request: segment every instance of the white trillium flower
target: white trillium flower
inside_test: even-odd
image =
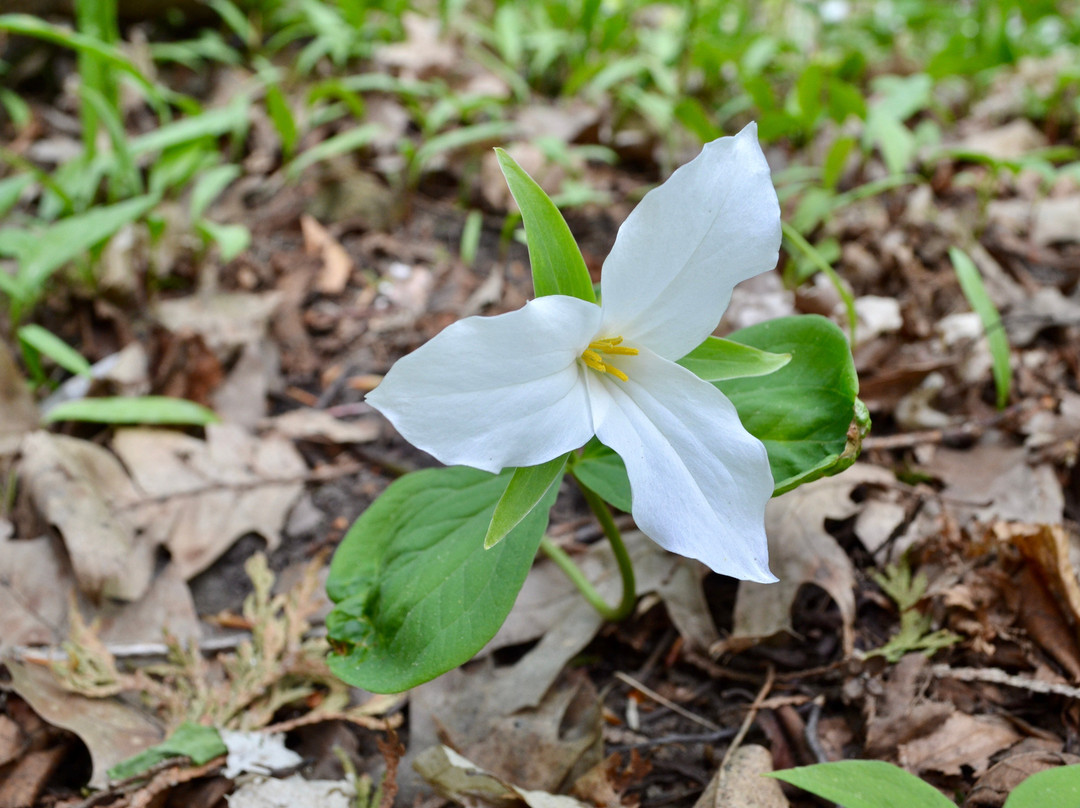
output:
[[[737,283],[775,267],[781,236],[779,205],[753,123],[736,135],[707,143],[700,155],[646,195],[622,225],[601,273],[601,305],[569,296],[545,295],[510,313],[489,317],[470,317],[450,325],[429,342],[397,362],[367,400],[393,423],[404,437],[445,464],[470,466],[491,472],[540,464],[581,447],[595,435],[623,459],[631,486],[633,516],[640,530],[667,550],[701,561],[719,573],[759,582],[776,581],[768,567],[763,512],[774,486],[765,447],[743,427],[734,407],[722,392],[675,362],[712,335]]]

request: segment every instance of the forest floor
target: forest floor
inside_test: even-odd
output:
[[[673,559],[627,533],[640,570],[638,609],[623,624],[603,624],[548,564],[538,561],[504,629],[472,663],[398,697],[363,695],[335,683],[323,666],[326,566],[349,526],[400,473],[432,464],[363,401],[393,362],[462,317],[516,310],[532,296],[527,250],[506,231],[509,197],[489,146],[505,145],[551,194],[585,187],[591,195],[565,212],[595,281],[623,219],[643,193],[700,146],[619,122],[604,104],[535,97],[508,113],[513,129],[433,155],[410,182],[399,182],[400,138],[415,137],[408,98],[388,92],[365,95],[365,120],[381,126],[375,140],[287,175],[272,116],[253,104],[238,163],[243,170],[209,208],[213,220],[247,228],[251,242],[228,261],[214,242],[195,238],[186,202],[166,199],[154,209],[165,235],[151,243],[142,224],[124,226],[99,255],[92,274],[54,275],[29,316],[96,365],[93,393],[152,393],[186,398],[213,408],[223,422],[203,428],[39,424],[49,395],[87,396],[46,361],[47,382],[30,393],[16,341],[0,342],[0,457],[6,482],[0,529],[0,805],[164,805],[381,804],[552,804],[544,792],[599,805],[812,805],[794,789],[755,795],[757,771],[858,757],[896,762],[967,806],[997,806],[1026,773],[1080,759],[1080,238],[1080,183],[1065,171],[1049,179],[1023,158],[1051,146],[1075,146],[1075,133],[1028,116],[1018,86],[1053,65],[1032,60],[1003,71],[941,128],[942,150],[921,157],[910,180],[836,204],[804,233],[835,250],[830,260],[856,301],[855,362],[874,426],[854,467],[772,500],[767,517],[776,586],[763,590]],[[10,52],[33,124],[4,130],[5,153],[46,166],[80,149],[73,62],[38,44]],[[109,782],[107,769],[162,740],[198,704],[207,722],[242,733],[276,729],[299,757],[266,753],[271,780],[251,774],[261,765],[162,756],[149,777]],[[822,273],[793,284],[798,257],[782,251],[779,268],[739,287],[718,334],[788,313],[823,313],[847,328],[841,294]],[[421,26],[375,55],[371,70],[455,86],[496,86],[504,80]],[[990,347],[949,260],[949,247],[962,247],[978,267],[1009,342],[1012,388],[999,409]],[[563,490],[547,535],[606,575],[583,500]],[[224,106],[253,75],[246,64],[198,72],[176,67],[168,82],[213,106]],[[797,150],[784,138],[763,144],[775,175],[825,153],[836,126]],[[541,133],[572,146],[609,145],[619,160],[552,162],[534,143]],[[837,193],[889,175],[878,163],[853,159]],[[441,743],[493,777],[462,786],[462,765]],[[137,132],[143,114],[133,105],[127,123]],[[7,219],[18,226],[27,195]],[[308,149],[327,133],[312,126]]]

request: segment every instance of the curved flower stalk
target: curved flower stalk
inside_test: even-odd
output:
[[[717,388],[675,363],[713,333],[738,282],[775,267],[781,236],[779,205],[752,123],[736,136],[718,139],[646,196],[625,221],[601,273],[601,305],[566,295],[541,296],[513,313],[460,320],[396,364],[367,400],[388,418],[405,438],[446,464],[470,466],[492,472],[544,463],[582,446],[595,435],[623,458],[631,486],[633,515],[640,530],[666,549],[701,561],[717,572],[759,582],[776,581],[768,568],[763,509],[774,488],[765,447],[744,429],[732,404]]]

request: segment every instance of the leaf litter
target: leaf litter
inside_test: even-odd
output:
[[[931,182],[855,202],[828,219],[818,235],[839,243],[838,271],[851,286],[861,318],[855,355],[876,428],[855,468],[774,500],[769,513],[773,563],[784,585],[756,591],[660,553],[637,557],[642,599],[630,623],[606,627],[540,562],[507,624],[479,661],[410,695],[407,761],[429,754],[449,779],[437,788],[458,802],[573,804],[563,793],[602,774],[584,798],[594,804],[789,804],[775,789],[756,797],[759,771],[841,757],[872,756],[900,763],[976,806],[1000,805],[1019,772],[1072,761],[1080,662],[1077,598],[1077,408],[1076,191],[1065,182],[1045,194],[1021,173],[995,175],[983,164],[942,157]],[[255,569],[254,610],[201,622],[187,580],[200,572],[239,602],[250,585],[233,553],[266,547],[278,570],[326,548],[396,471],[424,463],[375,420],[361,399],[392,361],[462,315],[518,308],[528,292],[523,252],[495,244],[500,221],[485,217],[478,259],[468,267],[455,254],[464,216],[438,182],[469,188],[486,213],[505,211],[505,196],[485,181],[480,148],[430,161],[424,185],[401,206],[385,176],[402,158],[385,132],[368,156],[309,169],[298,191],[270,177],[277,156],[262,152],[252,187],[274,198],[263,208],[230,203],[256,234],[252,248],[192,295],[161,298],[153,310],[175,357],[133,383],[215,403],[226,423],[199,433],[136,429],[46,434],[9,349],[0,344],[0,459],[19,481],[17,496],[0,521],[0,647],[8,656],[0,730],[0,804],[28,804],[57,783],[59,760],[82,743],[90,750],[85,782],[105,787],[108,764],[160,741],[197,695],[213,725],[248,730],[285,725],[294,744],[308,715],[330,737],[343,692],[322,675],[297,626],[318,618],[314,600],[295,613],[268,593],[265,569]],[[1054,69],[1022,59],[956,129],[954,142],[1000,159],[1014,159],[1046,137],[1016,104]],[[1014,393],[1008,409],[995,411],[985,348],[945,257],[949,246],[962,246],[979,266],[1013,347]],[[402,44],[380,48],[376,61],[391,73],[506,91],[450,41],[413,19]],[[568,214],[591,265],[608,250],[623,202],[642,176],[572,161],[546,164],[552,186],[583,178],[616,201],[609,209],[584,207]],[[825,284],[794,295],[776,272],[736,291],[725,328],[797,311],[836,313],[837,300]],[[140,314],[76,301],[59,302],[52,319],[86,323],[66,332],[93,359],[136,343]],[[608,108],[552,109],[540,102],[517,118],[517,129],[595,146],[615,128]],[[159,799],[220,771],[177,764],[115,794],[125,805]],[[145,243],[119,239],[106,258],[127,295]],[[572,549],[595,540],[568,496],[552,529]],[[630,126],[608,141],[656,171],[659,144]],[[403,134],[410,115],[391,94],[371,98],[370,111]],[[610,564],[599,547],[580,550],[602,592],[617,597]],[[154,246],[181,281],[191,250],[170,241]],[[261,781],[271,802],[306,786],[292,778]],[[286,519],[299,500],[315,511],[304,531],[289,532]],[[381,752],[353,750],[354,762],[373,774],[389,766]],[[749,716],[747,741],[728,755],[730,741]],[[271,661],[301,678],[287,683],[267,671]],[[606,751],[650,765],[609,764]],[[416,779],[401,797],[432,794]],[[381,701],[367,712],[394,714],[396,702]],[[371,746],[370,726],[359,735],[334,735]],[[961,641],[925,645],[939,631]],[[343,201],[341,187],[366,191]],[[68,638],[68,660],[53,653]],[[313,588],[302,574],[297,596]]]

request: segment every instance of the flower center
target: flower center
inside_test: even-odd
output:
[[[609,373],[624,382],[628,381],[628,376],[621,370],[613,366],[604,359],[602,355],[613,355],[632,356],[640,354],[637,348],[621,347],[622,337],[613,338],[601,339],[590,342],[588,348],[582,353],[581,358],[587,366],[601,373]]]

